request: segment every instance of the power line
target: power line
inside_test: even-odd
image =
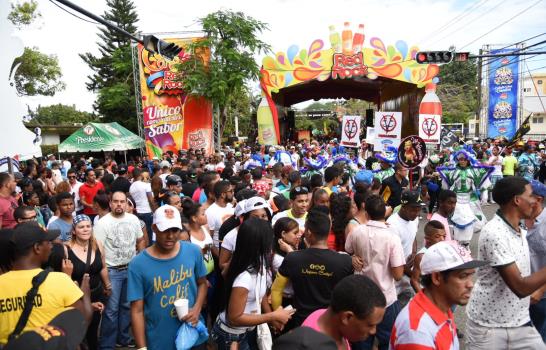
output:
[[[418,42],[418,45],[436,36],[447,29],[449,27],[453,25],[459,21],[468,13],[478,8],[487,2],[489,0],[481,0],[477,2],[476,2],[469,6],[460,13],[454,17],[446,23],[423,39]]]
[[[516,18],[540,3],[543,0],[538,0],[530,6],[519,12],[505,21],[501,23],[482,35],[468,43],[464,45],[460,48],[461,50],[474,43],[480,39],[501,27],[505,24]]]
[[[52,0],[49,0],[50,2],[62,10],[75,17],[81,20],[92,24],[99,25],[99,23],[83,18],[75,14],[63,7],[56,3]]]

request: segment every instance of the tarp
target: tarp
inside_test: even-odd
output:
[[[110,123],[89,123],[75,132],[59,145],[59,152],[81,152],[120,151],[124,151],[132,149],[137,149],[144,146],[144,140],[131,132],[116,122]]]

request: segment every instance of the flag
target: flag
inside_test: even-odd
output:
[[[524,121],[520,126],[516,132],[514,136],[509,142],[509,146],[512,146],[522,139],[523,136],[527,134],[530,130],[530,118],[533,114],[531,113]]]

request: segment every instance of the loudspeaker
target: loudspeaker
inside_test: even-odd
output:
[[[367,109],[366,112],[366,127],[373,127],[374,125],[374,110],[372,109]]]

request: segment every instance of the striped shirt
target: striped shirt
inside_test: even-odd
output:
[[[447,315],[443,312],[421,291],[417,294],[399,314],[392,329],[389,349],[392,350],[459,350],[459,345],[453,313],[449,309]]]

